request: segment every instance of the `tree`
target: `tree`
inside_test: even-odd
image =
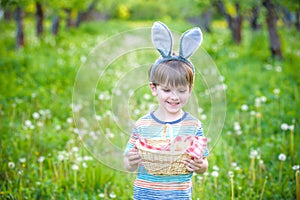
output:
[[[294,23],[297,31],[300,31],[300,1],[298,0],[291,0],[287,1],[286,0],[283,4],[282,2],[282,6],[285,6],[290,12],[295,13],[295,18]]]
[[[17,49],[25,46],[24,26],[23,20],[24,18],[24,13],[23,9],[27,2],[31,0],[19,0],[13,1],[3,0],[5,1],[0,1],[0,4],[3,9],[4,7],[4,13],[10,13],[13,9],[14,11],[14,18],[16,22],[17,26],[16,33],[15,42],[15,46]]]
[[[17,6],[15,12],[15,19],[17,24],[16,39],[16,47],[17,49],[21,47],[24,47],[25,46],[24,33],[23,18],[24,16],[21,6]]]
[[[203,1],[199,0],[193,5],[191,5],[191,6],[196,8],[197,10],[193,12],[187,12],[191,14],[192,15],[187,18],[189,22],[190,22],[201,27],[204,30],[208,32],[211,32],[212,11],[212,6],[210,2],[208,1]],[[178,8],[179,10],[181,9],[183,5],[180,5],[182,6]],[[191,10],[189,7],[189,11]]]
[[[253,5],[251,9],[250,23],[251,29],[255,31],[256,30],[260,29],[261,27],[261,26],[258,22],[260,7],[257,5]]]
[[[243,17],[241,14],[240,5],[239,1],[234,3],[235,11],[235,16],[230,14],[226,9],[224,4],[223,0],[217,0],[215,3],[216,6],[218,11],[225,16],[225,18],[228,24],[228,26],[231,31],[233,39],[236,44],[238,44],[241,42],[242,36],[241,34]]]
[[[44,15],[42,6],[41,2],[37,1],[36,1],[35,5],[36,3],[36,32],[37,36],[41,36],[43,34],[44,30],[43,25]]]
[[[79,10],[77,14],[77,18],[75,24],[76,27],[78,27],[83,20],[86,20],[93,17],[91,17],[93,11],[94,11],[98,2],[97,0],[93,0],[88,6],[89,7],[85,10]]]
[[[272,57],[276,57],[280,59],[283,57],[282,54],[281,44],[277,30],[277,19],[275,7],[274,2],[273,4],[272,0],[263,0],[262,4],[266,9],[267,10],[266,17],[266,21],[268,29],[270,46]]]

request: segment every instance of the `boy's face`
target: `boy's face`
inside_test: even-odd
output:
[[[157,98],[160,106],[165,111],[170,114],[178,114],[184,106],[185,106],[189,99],[192,91],[189,87],[190,86],[182,86],[174,87],[162,85],[156,85],[150,84],[150,87],[153,95],[158,97]]]

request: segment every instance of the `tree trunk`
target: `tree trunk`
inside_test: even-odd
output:
[[[66,24],[67,28],[70,28],[72,25],[72,21],[71,12],[72,14],[71,9],[65,9],[65,11],[67,14]]]
[[[293,22],[293,16],[292,12],[289,11],[287,7],[282,7],[283,15],[283,22],[290,28]]]
[[[84,17],[85,13],[81,11],[79,11],[77,15],[76,21],[75,22],[75,26],[78,27],[79,27]]]
[[[5,10],[4,11],[4,17],[5,21],[10,21],[12,18],[12,14],[11,10],[7,9]]]
[[[260,29],[262,27],[260,26],[262,25],[258,24],[259,10],[259,6],[253,6],[251,11],[252,13],[252,15],[250,19],[251,29],[255,31],[256,30]]]
[[[202,14],[203,24],[204,29],[209,32],[211,32],[211,29],[210,29],[212,14],[211,9],[208,9],[207,11]]]
[[[24,39],[24,35],[23,20],[23,13],[21,7],[18,6],[16,9],[15,14],[15,19],[17,23],[16,41],[16,47],[17,49],[21,47],[24,47],[25,43]]]
[[[52,22],[51,31],[53,35],[57,35],[58,33],[60,20],[58,16],[59,15],[55,15],[52,20]]]
[[[222,0],[218,0],[216,3],[217,8],[221,14],[222,13],[225,17],[232,34],[233,40],[236,44],[240,44],[240,43],[242,39],[241,31],[242,29],[242,16],[240,13],[240,7],[238,3],[235,4],[236,12],[236,16],[231,16],[226,10],[224,4]]]
[[[97,0],[93,0],[86,11],[79,11],[77,17],[75,24],[76,27],[79,27],[82,21],[85,21],[93,19],[93,13],[97,4],[98,1]]]
[[[281,41],[280,43],[279,36],[277,30],[276,22],[277,22],[276,16],[276,12],[275,7],[272,1],[273,0],[264,0],[263,2],[263,6],[267,9],[266,18],[267,25],[268,29],[270,46],[272,57],[276,57],[280,59],[282,58]]]
[[[37,2],[36,3],[36,32],[37,36],[41,36],[42,35],[44,30],[43,29],[43,22],[44,16],[42,7],[41,3]]]
[[[300,9],[297,9],[296,14],[296,20],[295,24],[297,31],[300,31]]]

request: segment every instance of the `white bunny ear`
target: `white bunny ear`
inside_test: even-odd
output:
[[[203,36],[202,38],[202,33],[199,27],[195,27],[183,33],[180,39],[180,43],[179,56],[183,57],[183,58],[187,59],[198,49],[202,42]]]
[[[152,27],[152,41],[157,50],[159,51],[162,56],[163,57],[167,57],[171,56],[172,48],[172,36],[170,31],[166,25],[160,22],[155,22]]]

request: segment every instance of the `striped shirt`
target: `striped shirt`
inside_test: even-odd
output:
[[[172,199],[189,200],[192,196],[192,172],[187,174],[179,175],[154,175],[148,174],[146,170],[143,165],[139,165],[138,172],[135,182],[134,180],[134,200]],[[179,119],[175,121],[167,122],[162,121],[155,117],[153,113],[149,113],[141,118],[137,121],[131,135],[125,150],[125,154],[133,148],[134,148],[136,142],[139,137],[149,138],[156,139],[161,138],[161,135],[166,124],[171,125],[173,137],[184,134],[189,135],[203,136],[202,125],[200,121],[192,116],[188,113],[184,113],[184,115]],[[170,136],[171,131],[167,129],[166,136],[168,139]],[[206,151],[204,156],[208,156],[208,151]]]

